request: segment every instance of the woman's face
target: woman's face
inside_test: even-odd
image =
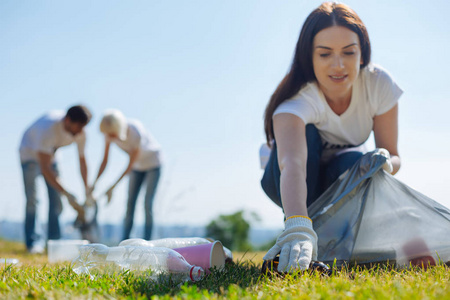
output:
[[[352,87],[359,74],[360,66],[363,62],[361,56],[361,50],[358,35],[354,32],[347,28],[342,26],[333,26],[322,30],[315,35],[313,42],[313,65],[314,71],[319,87],[325,95],[328,100],[336,101],[345,100],[350,100],[351,96]]]

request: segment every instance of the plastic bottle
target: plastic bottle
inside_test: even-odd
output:
[[[190,265],[180,254],[170,248],[156,247],[124,246],[112,247],[108,247],[102,244],[91,244],[80,247],[80,255],[73,262],[73,269],[76,274],[87,274],[91,275],[95,274],[110,273],[117,271],[129,270],[136,272],[141,272],[156,280],[163,274],[170,275],[173,280],[178,282],[191,281],[197,281],[203,278],[204,270],[200,267]]]
[[[0,264],[9,265],[19,265],[20,263],[21,262],[17,259],[13,258],[0,258]]]
[[[118,244],[121,246],[134,246],[155,247],[165,247],[173,249],[175,248],[179,248],[211,243],[211,241],[205,238],[197,237],[189,237],[187,238],[168,238],[152,240],[149,241],[147,240],[137,238],[124,240]],[[233,259],[232,253],[227,247],[223,247],[225,253],[226,261],[229,262]]]
[[[210,241],[204,238],[196,237],[189,238],[168,238],[152,240],[149,241],[142,239],[137,238],[124,240],[125,241],[120,242],[119,246],[135,246],[158,247],[164,247],[173,249],[174,248],[178,248],[210,243]]]

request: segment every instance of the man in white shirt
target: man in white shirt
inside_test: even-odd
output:
[[[29,252],[41,254],[44,250],[42,240],[35,231],[36,210],[38,201],[36,195],[36,180],[41,173],[45,180],[49,196],[48,239],[60,239],[59,216],[62,210],[61,194],[67,198],[70,205],[83,217],[84,211],[77,201],[75,196],[66,190],[60,182],[55,155],[58,148],[69,145],[75,142],[78,148],[80,171],[87,192],[88,191],[87,178],[87,168],[84,151],[86,139],[84,128],[89,122],[91,118],[91,112],[84,106],[78,105],[70,108],[66,113],[62,111],[52,111],[46,114],[33,123],[24,133],[19,149],[23,175],[26,198],[25,231],[26,246]]]

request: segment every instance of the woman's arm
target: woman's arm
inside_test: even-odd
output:
[[[105,139],[104,157],[103,158],[101,165],[99,169],[97,177],[95,181],[96,183],[104,171],[107,165],[109,156],[110,142],[109,140]],[[95,183],[94,184],[95,186]]]
[[[129,163],[127,167],[123,173],[116,182],[113,186],[114,188],[123,178],[123,177],[131,171],[133,165],[137,158],[139,154],[139,148],[137,148],[132,150],[128,153],[129,155]]]
[[[265,260],[270,260],[280,253],[278,271],[282,272],[295,270],[299,268],[303,270],[308,269],[311,260],[317,260],[317,235],[314,231],[311,219],[308,218],[306,200],[307,194],[306,175],[307,153],[307,148],[305,132],[305,125],[302,119],[292,114],[284,113],[273,117],[274,134],[277,144],[279,165],[281,174],[280,181],[281,199],[286,218],[284,231],[280,234],[275,245],[270,249],[264,257]]]
[[[398,152],[397,143],[398,145],[398,103],[394,107],[387,112],[381,115],[375,116],[373,119],[373,127],[375,142],[377,148],[383,148],[389,151],[390,155],[391,162],[393,167],[392,175],[396,174],[400,168],[401,162]]]
[[[129,163],[126,169],[117,181],[107,190],[106,194],[107,198],[107,202],[110,203],[112,198],[113,192],[113,191],[118,183],[120,182],[125,175],[129,173],[131,169],[139,154],[139,148],[136,148],[128,153],[129,155]]]
[[[273,117],[274,131],[278,152],[278,160],[281,174],[280,181],[281,199],[286,218],[296,215],[308,216],[306,202],[307,196],[306,175],[307,153],[307,145],[305,133],[305,125],[302,119],[292,114],[286,113],[278,114]]]

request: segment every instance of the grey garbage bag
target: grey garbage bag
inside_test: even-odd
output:
[[[388,263],[406,267],[411,264],[425,267],[436,264],[440,261],[446,263],[450,262],[450,210],[444,206],[407,186],[386,172],[382,168],[386,158],[373,152],[366,154],[350,169],[339,177],[337,181],[324,192],[308,209],[315,230],[318,235],[318,260],[331,264],[336,260],[338,266],[344,264],[359,264]]]
[[[100,231],[99,226],[97,220],[98,209],[98,205],[96,201],[91,197],[87,197],[87,198],[83,206],[84,212],[84,219],[81,219],[79,215],[74,222],[74,227],[79,229],[83,239],[87,240],[92,243],[100,243]]]

